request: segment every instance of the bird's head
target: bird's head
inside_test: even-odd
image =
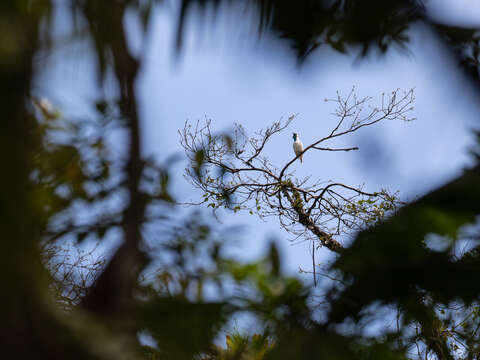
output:
[[[298,138],[298,134],[297,133],[293,133],[293,139],[295,142]]]

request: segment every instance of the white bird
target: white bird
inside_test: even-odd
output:
[[[294,151],[297,156],[303,151],[303,145],[299,138],[298,134],[297,133],[293,133],[293,138],[294,142],[293,143],[293,147]],[[300,160],[303,164],[303,153],[300,157]]]

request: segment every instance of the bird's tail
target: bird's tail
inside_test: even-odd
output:
[[[303,163],[303,155],[301,155],[300,158],[301,163]]]

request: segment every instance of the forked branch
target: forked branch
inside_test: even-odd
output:
[[[190,162],[185,171],[185,176],[203,195],[203,200],[188,204],[199,204],[204,203],[215,210],[222,207],[228,208],[234,211],[247,210],[252,214],[256,213],[260,218],[277,217],[281,226],[296,237],[315,241],[317,246],[323,246],[338,254],[344,249],[338,238],[359,230],[380,220],[396,209],[401,204],[396,195],[383,190],[373,192],[365,191],[362,186],[355,187],[337,182],[312,181],[311,177],[298,178],[288,169],[299,157],[307,152],[318,151],[349,151],[358,150],[357,146],[349,147],[326,146],[322,144],[342,136],[356,132],[365,127],[389,120],[410,121],[414,119],[409,116],[414,100],[413,89],[405,92],[395,91],[387,95],[382,94],[380,106],[371,106],[372,97],[357,98],[354,89],[343,99],[337,92],[337,98],[326,101],[333,101],[337,106],[333,114],[337,119],[329,134],[320,137],[281,167],[272,163],[267,153],[267,145],[273,136],[286,130],[297,115],[293,115],[285,120],[280,120],[250,137],[241,125],[236,125],[232,135],[216,134],[212,132],[210,120],[194,124],[186,123],[183,129],[179,132],[182,145]]]

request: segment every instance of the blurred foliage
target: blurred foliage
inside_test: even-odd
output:
[[[240,263],[221,249],[231,233],[221,233],[196,215],[182,223],[174,208],[174,198],[169,192],[171,177],[168,163],[161,165],[141,154],[140,122],[135,84],[143,58],[129,49],[124,23],[127,13],[139,17],[145,39],[156,2],[152,0],[118,1],[72,0],[63,2],[65,13],[56,13],[60,2],[45,0],[5,0],[0,3],[0,70],[2,111],[0,155],[4,176],[0,177],[2,196],[0,203],[0,267],[2,324],[0,328],[1,357],[7,359],[312,359],[405,359],[409,358],[470,359],[479,358],[479,288],[475,279],[479,269],[478,229],[480,169],[478,165],[451,182],[407,206],[385,222],[359,233],[351,247],[338,257],[332,268],[342,277],[321,300],[328,310],[321,311],[310,287],[282,272],[280,255],[273,244],[265,258],[253,263]],[[385,52],[391,44],[408,45],[407,29],[413,21],[422,21],[434,26],[478,85],[478,40],[476,32],[432,23],[416,1],[265,1],[248,1],[257,13],[260,31],[269,31],[290,41],[300,59],[325,44],[341,53],[359,47],[363,56],[373,47]],[[98,89],[103,89],[107,73],[115,78],[118,92],[115,99],[98,99],[91,105],[98,115],[90,120],[75,119],[34,92],[33,80],[44,70],[37,64],[38,56],[56,49],[55,16],[65,16],[74,26],[74,36],[87,38],[98,67]],[[51,262],[63,252],[54,248],[63,241],[79,244],[110,237],[121,241],[106,263],[87,262],[95,267],[81,270],[82,256]],[[263,333],[228,335],[225,347],[218,345],[233,316],[244,312],[253,315]],[[231,1],[183,0],[179,10],[178,42],[180,46],[186,17],[198,5],[235,3]],[[369,337],[368,326],[374,326],[382,305],[397,313],[396,325]],[[125,134],[125,151],[114,152],[107,139],[116,131]],[[439,250],[428,245],[432,236],[446,245]],[[150,345],[141,344],[136,335],[147,334],[152,340]],[[465,240],[471,247],[460,254],[456,248]],[[196,172],[201,173],[203,157],[198,155]],[[71,265],[80,272],[63,271]]]
[[[471,237],[478,240],[478,221],[480,197],[480,165],[465,171],[461,177],[430,193],[403,208],[392,218],[380,225],[359,234],[356,240],[336,262],[334,268],[341,270],[349,284],[336,295],[334,290],[331,295],[335,298],[330,313],[330,319],[334,322],[341,322],[348,317],[353,317],[355,321],[359,321],[363,309],[374,303],[398,305],[402,312],[402,321],[404,326],[416,321],[421,327],[421,335],[425,340],[427,351],[432,350],[438,358],[453,358],[454,351],[450,351],[449,346],[458,350],[459,346],[456,342],[463,343],[462,358],[468,358],[478,355],[478,322],[472,314],[476,329],[465,334],[448,332],[446,324],[439,318],[438,307],[445,307],[457,303],[463,304],[464,312],[474,314],[480,294],[480,290],[472,280],[472,274],[479,272],[478,242],[473,242],[471,250],[460,255],[456,254],[455,247],[465,237]],[[447,245],[441,251],[432,249],[427,246],[425,239],[434,234]],[[470,235],[466,235],[461,229],[469,224],[475,224]]]
[[[251,0],[243,3],[259,18],[259,29],[260,33],[268,30],[280,37],[288,40],[299,58],[302,59],[316,49],[323,45],[345,54],[352,47],[360,46],[363,57],[374,46],[385,53],[390,45],[397,45],[404,48],[409,40],[407,33],[410,23],[421,18],[423,14],[423,8],[418,1],[410,0],[393,0],[389,1],[375,0],[360,1],[352,0],[323,0],[294,2],[286,0]],[[218,6],[225,3],[235,4],[235,1],[203,0],[182,0],[182,9],[178,23],[178,30],[177,43],[181,46],[184,21],[190,10],[196,5],[204,6],[211,4]]]

